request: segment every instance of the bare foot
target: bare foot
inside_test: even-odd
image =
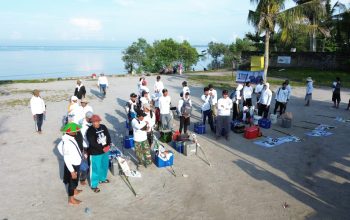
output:
[[[84,186],[87,184],[85,179],[84,181],[80,181],[80,184]]]
[[[74,191],[74,195],[77,195],[81,193],[83,191],[81,190],[75,189]]]
[[[82,202],[81,201],[74,198],[75,197],[70,197],[69,202],[68,200],[68,204],[73,205],[78,205]]]

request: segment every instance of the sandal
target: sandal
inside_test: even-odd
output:
[[[93,192],[98,193],[100,192],[100,189],[96,187],[97,188],[92,188]]]
[[[105,183],[109,183],[110,182],[107,178],[105,181],[100,181],[99,183],[101,184]]]

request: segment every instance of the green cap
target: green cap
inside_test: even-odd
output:
[[[72,133],[80,131],[81,126],[73,122],[69,122],[71,123],[67,123],[61,130],[63,132],[68,133]]]

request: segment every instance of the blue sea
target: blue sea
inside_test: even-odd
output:
[[[126,47],[97,47],[91,46],[87,47],[81,46],[0,46],[0,80],[36,79],[81,76],[89,76],[93,73],[118,74],[123,74],[127,73],[124,68],[124,64],[121,59],[123,51]],[[198,62],[196,66],[194,66],[195,70],[201,70],[209,64],[209,59]],[[195,47],[200,54],[202,51],[207,49],[206,47]]]

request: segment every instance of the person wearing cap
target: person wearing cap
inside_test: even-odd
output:
[[[78,102],[78,98],[75,96],[72,97],[72,102],[70,106],[70,111],[68,113],[68,122],[75,122],[77,124],[82,125],[83,121],[85,117],[84,109]]]
[[[83,98],[81,101],[81,107],[83,108],[83,112],[85,116],[87,112],[92,112],[93,114],[93,109],[88,103],[90,102],[86,99],[88,98]]]
[[[158,75],[156,79],[156,81],[154,85],[154,92],[157,93],[162,93],[163,88],[164,90],[164,85],[162,81],[161,80],[161,76]]]
[[[269,117],[268,116],[270,106],[272,98],[272,92],[269,87],[270,87],[270,84],[266,82],[261,93],[260,100],[259,98],[258,104],[259,102],[258,114],[259,116],[263,116],[265,118]]]
[[[102,73],[101,74],[98,79],[98,85],[100,89],[100,92],[103,93],[104,96],[106,96],[106,90],[108,87],[109,86],[107,77]]]
[[[251,124],[252,120],[251,115],[249,111],[249,107],[245,106],[243,106],[243,112],[242,110],[239,114],[239,120],[246,124]]]
[[[187,81],[183,81],[182,84],[183,89],[182,90],[182,94],[186,94],[187,92],[190,93],[190,89],[189,89]]]
[[[217,105],[218,99],[217,92],[214,88],[212,84],[210,84],[208,85],[209,89],[209,96],[211,97],[210,100],[211,107],[213,119],[214,123],[217,115]]]
[[[79,168],[82,161],[82,154],[75,139],[76,134],[80,131],[80,126],[77,124],[71,122],[71,123],[66,124],[62,130],[65,134],[61,137],[63,138],[57,147],[59,151],[63,156],[64,162],[64,175],[63,180],[64,184],[68,185],[68,203],[73,205],[77,205],[81,203],[81,201],[76,199],[74,196],[78,195],[82,190],[77,189],[80,170]]]
[[[125,108],[126,113],[128,118],[129,124],[129,135],[131,135],[133,134],[133,130],[131,124],[132,120],[136,117],[136,110],[138,109],[137,102],[137,95],[135,93],[131,93],[130,96],[130,100],[126,103]]]
[[[171,101],[171,97],[168,95],[168,91],[167,89],[163,89],[163,96],[159,98],[159,105],[160,113],[162,128],[164,130],[171,130],[172,128],[172,118],[170,112]]]
[[[80,101],[83,98],[85,98],[86,92],[85,86],[82,83],[80,79],[78,81],[77,79],[77,84],[74,92],[74,96],[76,96]]]
[[[281,115],[285,112],[285,108],[287,101],[289,97],[289,90],[288,92],[286,82],[283,82],[282,86],[277,89],[275,93],[275,103],[274,114],[276,115],[278,108],[280,108],[280,115]]]
[[[79,146],[79,147],[83,154],[86,159],[88,158],[88,150],[89,144],[86,135],[86,133],[88,129],[92,124],[91,123],[91,119],[93,115],[93,113],[89,111],[90,112],[87,112],[81,126],[82,126],[80,132],[78,133],[77,132],[76,140]],[[80,172],[80,184],[82,185],[86,185],[87,173],[88,175],[87,171],[83,172],[84,171]],[[80,133],[82,135],[80,136],[79,133]],[[78,139],[81,138],[81,140]],[[82,144],[79,144],[80,143]]]
[[[147,132],[150,126],[149,122],[144,119],[147,115],[142,110],[138,110],[137,113],[137,118],[134,118],[132,121],[133,135],[134,133],[135,150],[136,156],[138,160],[139,165],[143,164],[146,167],[152,163],[152,161],[150,151],[150,146],[148,141],[147,140]]]
[[[232,96],[233,108],[232,120],[237,120],[240,113],[240,106],[241,96],[241,92],[243,88],[243,86],[242,84],[238,84],[237,88],[236,88],[235,92]]]
[[[93,115],[90,120],[93,125],[88,128],[86,135],[89,145],[88,152],[90,156],[90,185],[92,190],[96,193],[100,192],[98,185],[101,183],[109,183],[109,180],[107,178],[107,174],[109,166],[109,151],[111,143],[111,138],[108,130],[106,126],[100,123],[102,119],[97,115]]]
[[[143,107],[144,113],[147,115],[144,118],[145,121],[148,122],[147,137],[147,141],[148,139],[149,146],[152,146],[153,142],[153,131],[156,121],[155,113],[153,111],[150,104],[144,104]]]
[[[250,82],[246,82],[246,83],[243,89],[243,106],[246,106],[251,107],[252,105],[252,100],[253,88],[251,86]]]
[[[232,101],[229,97],[228,92],[227,90],[223,90],[222,95],[223,97],[218,100],[218,114],[217,119],[216,136],[217,140],[222,134],[223,129],[224,131],[224,135],[227,141],[229,139],[230,123],[231,120],[230,119],[231,109],[233,105]]]
[[[192,102],[190,98],[190,93],[188,92],[187,91],[180,100],[179,100],[177,109],[179,113],[180,120],[180,124],[179,131],[181,135],[183,129],[185,135],[186,133],[187,135],[187,128],[190,124],[190,119],[192,108]]]
[[[309,106],[312,99],[313,85],[313,81],[311,77],[308,77],[306,80],[306,89],[305,102],[305,106]]]
[[[40,91],[38,90],[34,90],[33,93],[33,95],[30,101],[30,105],[32,114],[36,125],[36,130],[40,135],[42,132],[42,126],[44,118],[44,116],[46,113],[46,106],[44,101],[40,96]]]
[[[214,133],[215,127],[214,129],[213,119],[212,115],[210,102],[209,89],[210,88],[206,87],[204,89],[204,93],[201,97],[201,99],[203,102],[202,106],[201,107],[203,123],[204,126],[206,123],[206,118],[208,118],[208,121],[212,132],[213,131]]]

